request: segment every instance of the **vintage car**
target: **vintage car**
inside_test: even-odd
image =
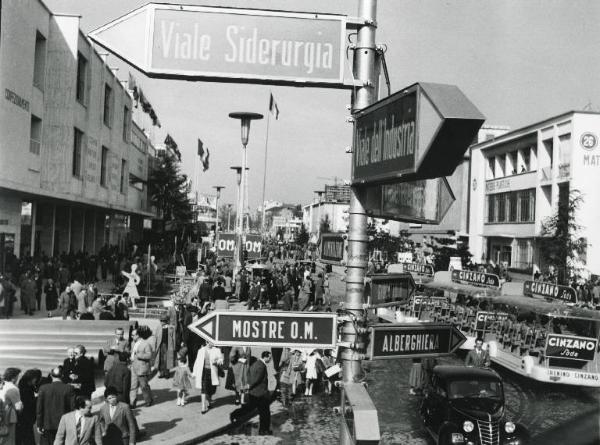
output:
[[[529,442],[529,434],[522,425],[516,424],[505,418],[504,394],[502,380],[496,372],[490,369],[444,365],[434,367],[431,377],[431,381],[426,385],[420,409],[420,413],[426,428],[438,445],[523,445]]]

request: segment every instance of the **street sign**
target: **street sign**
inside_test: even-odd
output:
[[[192,79],[278,84],[298,84],[348,88],[343,85],[346,42],[346,17],[342,15],[235,8],[150,3],[96,29],[87,35],[94,41],[150,77]]]
[[[235,249],[235,233],[219,233],[219,239],[217,245],[217,255],[221,258],[233,258]],[[261,258],[262,246],[262,239],[260,235],[252,234],[246,234],[245,248],[248,252],[248,260],[255,260]]]
[[[429,277],[434,277],[434,269],[432,265],[428,264],[408,262],[403,262],[405,263],[401,263],[403,267],[404,272],[416,273],[417,275],[421,275]]]
[[[369,350],[370,359],[418,358],[436,356],[450,355],[466,341],[466,337],[462,334],[458,328],[451,324],[426,323],[410,324],[376,324],[371,326],[371,332]]]
[[[187,326],[188,328],[206,340],[212,342],[218,346],[263,346],[286,347],[319,348],[334,348],[337,340],[337,317],[334,313],[289,312],[227,311],[214,311]]]
[[[320,259],[322,263],[340,265],[344,258],[345,250],[345,241],[342,234],[334,233],[326,233],[321,235]]]
[[[376,274],[371,276],[370,289],[369,298],[370,296],[370,306],[372,307],[393,302],[407,302],[413,295],[416,289],[416,285],[412,276],[410,273],[397,273],[395,274]]]
[[[488,326],[494,322],[498,321],[502,322],[506,320],[509,316],[509,314],[504,312],[498,312],[478,311],[476,315],[476,321],[475,330],[484,330]]]
[[[493,288],[500,288],[500,280],[498,275],[492,274],[473,271],[464,270],[453,270],[451,274],[451,278],[453,282],[464,284],[468,284],[478,286]]]
[[[361,110],[354,115],[354,122],[352,181],[354,185],[397,182],[433,178],[451,175],[462,160],[465,151],[474,140],[485,118],[460,90],[457,86],[428,83],[417,83],[400,91]]]
[[[367,214],[372,217],[401,221],[428,224],[439,224],[448,211],[455,200],[455,197],[446,179],[442,177],[438,178],[382,185],[378,184],[365,186],[358,189],[358,198],[362,202]]]
[[[536,295],[547,298],[560,300],[569,303],[577,303],[577,293],[575,289],[568,286],[558,285],[553,283],[534,281],[525,281],[523,287],[523,294],[531,296]]]

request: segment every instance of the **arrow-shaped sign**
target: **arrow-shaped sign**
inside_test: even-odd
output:
[[[397,183],[385,185],[369,185],[362,187],[358,190],[358,197],[363,204],[369,216],[400,221],[428,224],[439,224],[446,214],[455,200],[455,197],[446,179],[442,177],[433,179]]]
[[[332,313],[293,312],[213,311],[188,326],[188,328],[206,340],[220,346],[262,346],[320,348],[334,348],[337,341],[337,315]]]
[[[369,354],[372,359],[417,358],[448,355],[453,353],[457,348],[465,342],[466,338],[457,327],[451,324],[423,323],[416,324],[380,324],[372,325],[369,349]]]
[[[410,86],[357,112],[354,116],[355,122],[353,145],[353,157],[352,180],[355,185],[402,182],[409,180],[434,178],[451,175],[462,159],[465,151],[474,139],[485,118],[461,91],[458,87],[451,85],[427,83],[419,83]]]
[[[395,273],[393,274],[375,274],[371,276],[370,290],[369,294],[371,307],[376,307],[380,305],[388,305],[393,302],[401,303],[406,302],[413,296],[416,289],[416,285],[414,279],[410,273]]]

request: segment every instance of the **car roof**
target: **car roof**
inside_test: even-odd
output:
[[[482,368],[461,366],[443,365],[439,365],[434,368],[433,373],[445,380],[481,379],[490,380],[490,379],[497,380],[501,380],[499,375],[494,370],[487,368]]]

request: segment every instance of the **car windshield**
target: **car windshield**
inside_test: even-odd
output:
[[[496,398],[501,399],[503,396],[503,391],[501,382],[494,380],[456,380],[449,383],[449,399],[470,398]]]

